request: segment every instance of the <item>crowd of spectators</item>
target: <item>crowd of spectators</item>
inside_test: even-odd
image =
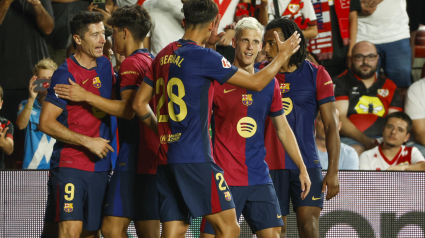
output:
[[[333,80],[341,137],[340,170],[372,169],[387,169],[386,165],[377,168],[378,158],[392,165],[424,161],[425,149],[425,78],[414,82],[412,75],[415,40],[420,24],[425,24],[425,4],[423,0],[328,0],[214,0],[219,6],[221,18],[220,30],[226,33],[220,37],[216,50],[232,62],[234,58],[234,49],[231,45],[236,22],[244,17],[253,16],[263,25],[276,18],[288,18],[297,23],[308,43],[308,60],[324,66]],[[105,7],[83,0],[0,0],[0,106],[1,110],[0,125],[0,168],[48,169],[54,140],[38,130],[38,119],[46,92],[34,92],[36,78],[49,79],[54,71],[75,50],[72,45],[69,21],[77,13],[84,10],[99,11],[107,18],[119,7],[135,4],[142,5],[149,13],[153,23],[151,30],[143,45],[154,55],[171,42],[179,39],[184,34],[182,8],[183,0],[105,0]],[[319,113],[316,124],[316,142],[322,168],[327,169],[327,154],[324,135],[324,127]],[[109,57],[117,71],[124,57],[121,53],[115,52],[112,41],[109,37],[104,48],[104,54]],[[256,57],[258,62],[267,60],[267,54],[263,52]],[[398,166],[400,170],[418,169],[423,167]],[[403,159],[408,153],[415,157],[411,160]]]

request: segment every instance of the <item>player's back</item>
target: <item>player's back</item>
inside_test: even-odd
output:
[[[214,123],[212,124],[213,132],[214,156],[215,161],[224,171],[225,179],[229,186],[240,186],[257,185],[272,182],[269,176],[269,170],[266,162],[264,161],[266,153],[264,142],[265,123],[268,115],[273,116],[278,116],[283,114],[279,85],[276,80],[272,80],[261,92],[255,92],[228,84],[220,85],[214,82],[214,102],[213,107]]]
[[[110,130],[111,118],[101,111],[84,102],[73,102],[59,98],[55,94],[53,87],[57,84],[69,84],[68,79],[70,79],[78,84],[87,91],[105,98],[110,99],[112,94],[112,86],[114,83],[114,78],[112,66],[109,60],[105,57],[96,58],[97,66],[91,69],[87,69],[81,66],[73,55],[53,73],[51,84],[46,97],[47,101],[63,109],[62,113],[58,116],[57,121],[66,127],[75,132],[91,137],[101,137],[107,140],[111,140],[111,132]],[[111,167],[110,152],[105,158],[101,159],[87,149],[82,147],[69,144],[59,141],[55,143],[51,159],[51,168],[60,167],[68,167],[88,171],[108,171]]]
[[[210,117],[212,108],[213,90],[212,81],[216,80],[221,83],[225,83],[238,69],[233,66],[222,56],[214,51],[199,46],[193,41],[180,39],[182,40],[171,43],[158,54],[153,63],[150,71],[144,81],[154,88],[156,112],[161,145],[160,154],[160,164],[195,163],[212,162],[212,147],[209,132]]]

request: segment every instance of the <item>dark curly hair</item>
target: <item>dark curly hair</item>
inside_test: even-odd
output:
[[[131,6],[125,6],[114,11],[111,17],[107,19],[107,24],[113,27],[117,27],[121,32],[124,28],[130,31],[133,37],[137,41],[143,41],[150,30],[152,26],[151,18],[149,14],[146,9],[139,5],[136,4]]]
[[[298,51],[290,57],[289,63],[289,67],[293,65],[298,66],[301,62],[305,60],[307,55],[307,45],[306,41],[302,32],[296,23],[292,20],[284,18],[279,18],[281,19],[275,19],[268,23],[266,27],[266,31],[277,28],[281,30],[285,38],[286,39],[290,38],[295,31],[296,31],[301,34],[300,35],[301,42],[300,43],[300,47]]]

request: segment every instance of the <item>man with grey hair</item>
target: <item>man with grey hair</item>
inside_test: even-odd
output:
[[[214,93],[213,106],[214,122],[212,126],[214,146],[214,159],[224,172],[224,177],[229,187],[235,203],[237,217],[243,214],[253,233],[260,237],[279,237],[283,223],[279,204],[273,184],[269,174],[268,164],[264,161],[266,152],[264,144],[264,134],[266,117],[270,116],[280,140],[283,146],[301,171],[300,178],[303,191],[300,195],[303,199],[308,193],[311,183],[294,135],[285,117],[281,100],[281,92],[277,80],[273,80],[260,92],[255,92],[231,85],[227,83],[221,85],[214,82]],[[239,21],[235,28],[235,36],[232,40],[232,45],[235,49],[235,60],[232,64],[240,69],[252,74],[256,73],[254,62],[262,46],[262,40],[263,27],[255,18],[247,17]],[[213,237],[215,233],[212,226],[204,220],[201,227],[201,237]]]

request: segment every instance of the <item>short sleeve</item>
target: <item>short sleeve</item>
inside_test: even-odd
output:
[[[54,19],[54,14],[51,2],[50,0],[41,0],[41,3],[44,8],[50,16]]]
[[[146,72],[140,72],[139,66],[138,68],[136,62],[130,58],[126,58],[123,62],[120,67],[119,73],[120,81],[120,92],[127,90],[136,90],[140,87],[142,77],[144,76]]]
[[[421,98],[420,91],[421,87],[418,87],[421,85],[417,85],[413,84],[408,90],[405,103],[405,111],[411,118],[413,120],[425,118],[425,109],[423,105],[425,105],[425,101],[423,97],[423,94]]]
[[[359,162],[359,169],[362,170],[372,170],[370,162],[370,159],[367,153],[368,152],[364,152],[360,155]]]
[[[14,127],[13,125],[9,120],[7,124],[5,127],[6,128],[8,128],[6,135],[7,138],[11,138],[13,141]]]
[[[425,159],[422,154],[416,147],[412,147],[411,156],[411,164],[415,164],[421,162],[425,162]]]
[[[334,87],[334,91],[335,99],[336,101],[343,100],[349,100],[349,95],[347,89],[346,91],[345,83],[343,78],[334,78],[333,81]]]
[[[360,0],[351,0],[350,3],[350,12],[355,11],[361,12],[360,11],[362,10]]]
[[[317,99],[318,103],[319,106],[326,103],[335,101],[335,98],[333,88],[333,83],[331,78],[328,73],[323,67],[319,66],[319,67],[316,78],[317,95]]]
[[[238,68],[232,65],[225,57],[214,51],[210,49],[205,49],[204,55],[201,62],[200,73],[202,77],[217,81],[221,84],[225,83],[237,72]]]
[[[307,25],[317,25],[317,19],[313,5],[311,1],[312,0],[303,0],[304,6],[302,10],[303,17],[310,20],[310,23]]]
[[[276,79],[274,79],[275,85],[274,90],[273,97],[269,114],[270,117],[274,117],[282,115],[284,112],[282,102],[281,92],[279,86],[279,85]]]
[[[28,101],[26,100],[22,101],[19,105],[17,115],[19,115],[24,109]]]
[[[68,79],[71,78],[75,83],[75,79],[73,77],[67,70],[63,69],[59,69],[54,72],[54,73],[51,79],[51,84],[47,91],[47,95],[45,101],[47,101],[65,110],[68,103],[68,101],[57,96],[54,89],[53,88],[58,84],[66,84],[70,85]]]
[[[396,88],[394,92],[394,93],[393,97],[389,106],[389,109],[395,109],[399,111],[402,111],[403,106],[400,95],[399,90],[399,88]]]
[[[153,82],[154,77],[152,76],[154,75],[153,72],[155,63],[158,58],[155,58],[151,66],[151,67],[148,68],[145,76],[143,79],[143,83],[144,82],[149,85],[153,88],[154,87]]]

